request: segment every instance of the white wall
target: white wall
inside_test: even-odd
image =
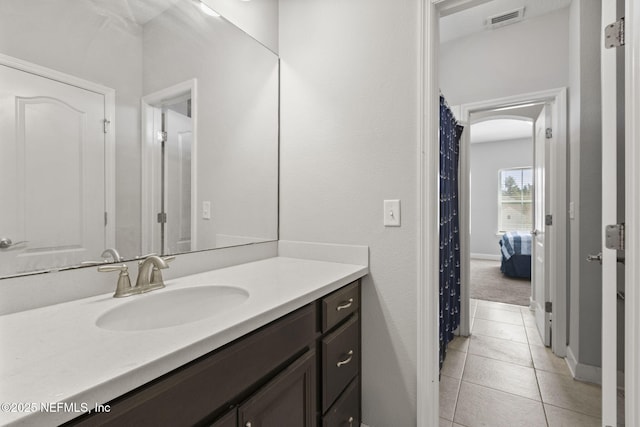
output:
[[[312,0],[280,0],[281,106],[281,164],[280,239],[369,245],[370,249],[370,274],[363,280],[362,297],[362,393],[363,422],[375,427],[416,425],[417,226],[417,189],[418,105],[419,1],[356,0],[342,1]],[[402,202],[402,228],[383,227],[383,199],[397,199]]]
[[[571,7],[571,68],[569,125],[570,133],[570,190],[569,199],[575,203],[575,219],[569,220],[570,284],[570,325],[569,346],[578,363],[587,366],[601,366],[601,266],[597,263],[587,263],[586,255],[599,253],[601,246],[601,147],[600,54],[599,47],[601,43],[600,4],[589,0],[573,0]]]
[[[140,178],[138,173],[140,162],[139,135],[139,102],[142,91],[142,35],[140,26],[130,21],[120,19],[89,2],[69,2],[65,0],[32,1],[8,0],[0,2],[0,52],[15,57],[107,86],[116,90],[116,115],[115,119],[116,143],[116,192],[117,196],[116,213],[116,245],[122,256],[131,257],[140,254]]]
[[[228,236],[242,237],[245,241],[277,240],[278,219],[278,60],[277,56],[225,20],[205,16],[188,2],[176,6],[144,25],[144,95],[148,94],[194,78],[197,78],[197,165],[198,211],[203,201],[211,201],[211,220],[205,220],[198,214],[198,249],[219,247],[233,243]],[[218,241],[217,235],[225,235],[224,241]]]
[[[279,4],[278,0],[254,0],[250,1],[228,0],[203,0],[209,5],[228,20],[263,44],[274,52],[278,53],[278,41],[279,35],[278,31],[279,8]]]
[[[531,167],[533,163],[533,142],[531,138],[506,141],[501,141],[471,144],[470,151],[471,181],[470,204],[471,239],[470,248],[472,256],[478,254],[499,257],[500,253],[498,230],[498,203],[499,169],[522,167]]]
[[[455,105],[498,98],[513,95],[567,86],[568,82],[569,51],[568,46],[568,7],[554,12],[511,25],[461,38],[442,44],[440,48],[440,81],[441,89],[450,105]]]

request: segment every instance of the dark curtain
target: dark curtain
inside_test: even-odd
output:
[[[439,256],[440,266],[439,274],[440,290],[440,308],[439,312],[440,320],[439,336],[440,344],[440,369],[445,359],[447,350],[447,345],[453,338],[453,331],[459,326],[460,312],[460,250],[458,206],[458,175],[459,143],[463,128],[457,122],[446,102],[444,97],[440,96],[440,231],[439,236],[440,252]]]

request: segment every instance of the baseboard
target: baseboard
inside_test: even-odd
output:
[[[471,253],[470,256],[471,259],[486,260],[498,261],[502,260],[500,255],[488,254],[475,253]]]
[[[567,346],[566,353],[566,361],[572,376],[573,377],[575,378],[577,376],[575,375],[576,371],[577,361],[574,354],[569,346]]]
[[[567,345],[567,353],[566,360],[572,375],[574,379],[601,385],[602,379],[602,371],[600,367],[585,364],[577,362],[577,360],[570,347]],[[624,388],[624,372],[620,371],[617,371],[617,382],[618,388]]]

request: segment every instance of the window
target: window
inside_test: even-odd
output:
[[[498,218],[499,231],[503,232],[512,231],[530,231],[533,227],[533,168],[513,168],[511,169],[503,169],[499,171],[500,178]]]

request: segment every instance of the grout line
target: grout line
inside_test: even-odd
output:
[[[527,338],[530,357],[531,357],[532,365],[534,370],[534,374],[536,383],[540,397],[540,401],[541,403],[544,416],[547,427],[549,427],[549,422],[545,406],[545,402],[544,402],[538,377],[537,373],[538,369],[536,367],[535,361],[533,356],[532,349],[531,350],[532,345],[529,338],[529,334],[526,331],[526,326],[525,328],[525,334]],[[521,311],[521,316],[524,323],[524,315]]]

